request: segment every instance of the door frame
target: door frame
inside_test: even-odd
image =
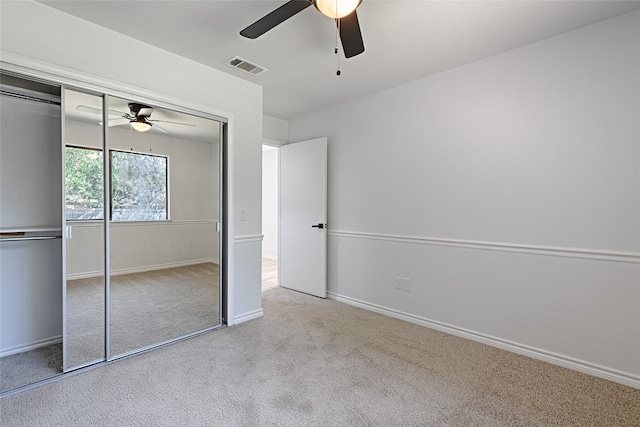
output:
[[[276,219],[277,225],[277,231],[276,235],[277,243],[277,285],[280,286],[280,263],[281,239],[280,232],[281,228],[280,207],[280,193],[279,189],[280,183],[280,148],[288,143],[281,141],[264,137],[262,139],[262,145],[273,147],[277,150],[277,178],[278,182],[277,199],[276,203],[277,207]],[[264,199],[262,202],[262,208],[264,205]],[[262,183],[264,186],[264,181]],[[263,237],[264,240],[264,234]]]

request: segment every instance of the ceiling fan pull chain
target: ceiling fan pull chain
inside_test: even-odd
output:
[[[338,76],[342,75],[341,74],[340,65],[340,57],[338,54],[339,51],[338,46],[338,38],[340,30],[340,19],[336,18],[336,29],[335,48],[334,53],[337,55],[338,67],[336,74]]]
[[[335,18],[336,23],[336,27],[335,40],[335,46],[334,53],[337,54],[338,54],[338,42],[339,24],[339,19]]]

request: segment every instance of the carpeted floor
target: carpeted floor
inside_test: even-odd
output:
[[[111,314],[111,355],[118,355],[220,324],[218,272],[218,265],[211,263],[200,264],[131,274],[111,276],[110,310]],[[69,366],[76,366],[104,357],[104,292],[100,277],[69,281],[67,302],[68,354]]]
[[[219,303],[218,265],[210,263],[201,264],[130,274],[113,276],[111,280],[111,335],[112,354],[116,355],[175,338],[220,324]],[[68,360],[69,366],[77,366],[104,358],[104,286],[102,277],[71,280],[67,285],[67,300]],[[56,344],[22,353],[0,358],[0,391],[4,391],[54,376],[62,371],[62,344]]]
[[[212,332],[2,399],[0,405],[2,425],[11,426],[130,426],[218,425],[231,426],[471,426],[550,426],[637,426],[640,419],[640,390],[624,386],[329,300],[324,300],[277,287],[263,292],[264,317],[238,325]]]
[[[0,358],[0,392],[7,391],[19,386],[30,384],[49,378],[62,372],[62,344],[54,344],[24,352]]]

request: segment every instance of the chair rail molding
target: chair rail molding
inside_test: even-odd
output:
[[[234,241],[237,243],[262,242],[264,236],[261,234],[251,234],[249,235],[243,235],[235,236]]]
[[[470,249],[521,253],[546,256],[578,258],[584,259],[617,262],[640,264],[640,252],[629,252],[609,251],[575,248],[566,248],[562,247],[515,244],[500,242],[479,241],[428,237],[387,234],[353,231],[329,230],[328,235],[333,236],[357,239],[364,239],[436,246],[446,246]]]

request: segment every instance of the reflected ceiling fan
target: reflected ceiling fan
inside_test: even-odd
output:
[[[340,37],[346,59],[361,54],[365,50],[358,19],[356,9],[363,0],[291,0],[241,31],[240,34],[245,37],[255,39],[308,7],[312,5],[324,15],[336,20]]]
[[[135,130],[142,132],[148,131],[152,128],[164,133],[170,133],[156,123],[165,123],[186,126],[196,126],[192,124],[150,119],[150,117],[154,110],[152,107],[138,103],[129,103],[128,105],[130,112],[127,113],[109,109],[109,114],[121,117],[109,120],[109,127],[129,124]],[[102,110],[97,108],[80,105],[75,108],[79,111],[87,112],[97,114],[102,114]]]

